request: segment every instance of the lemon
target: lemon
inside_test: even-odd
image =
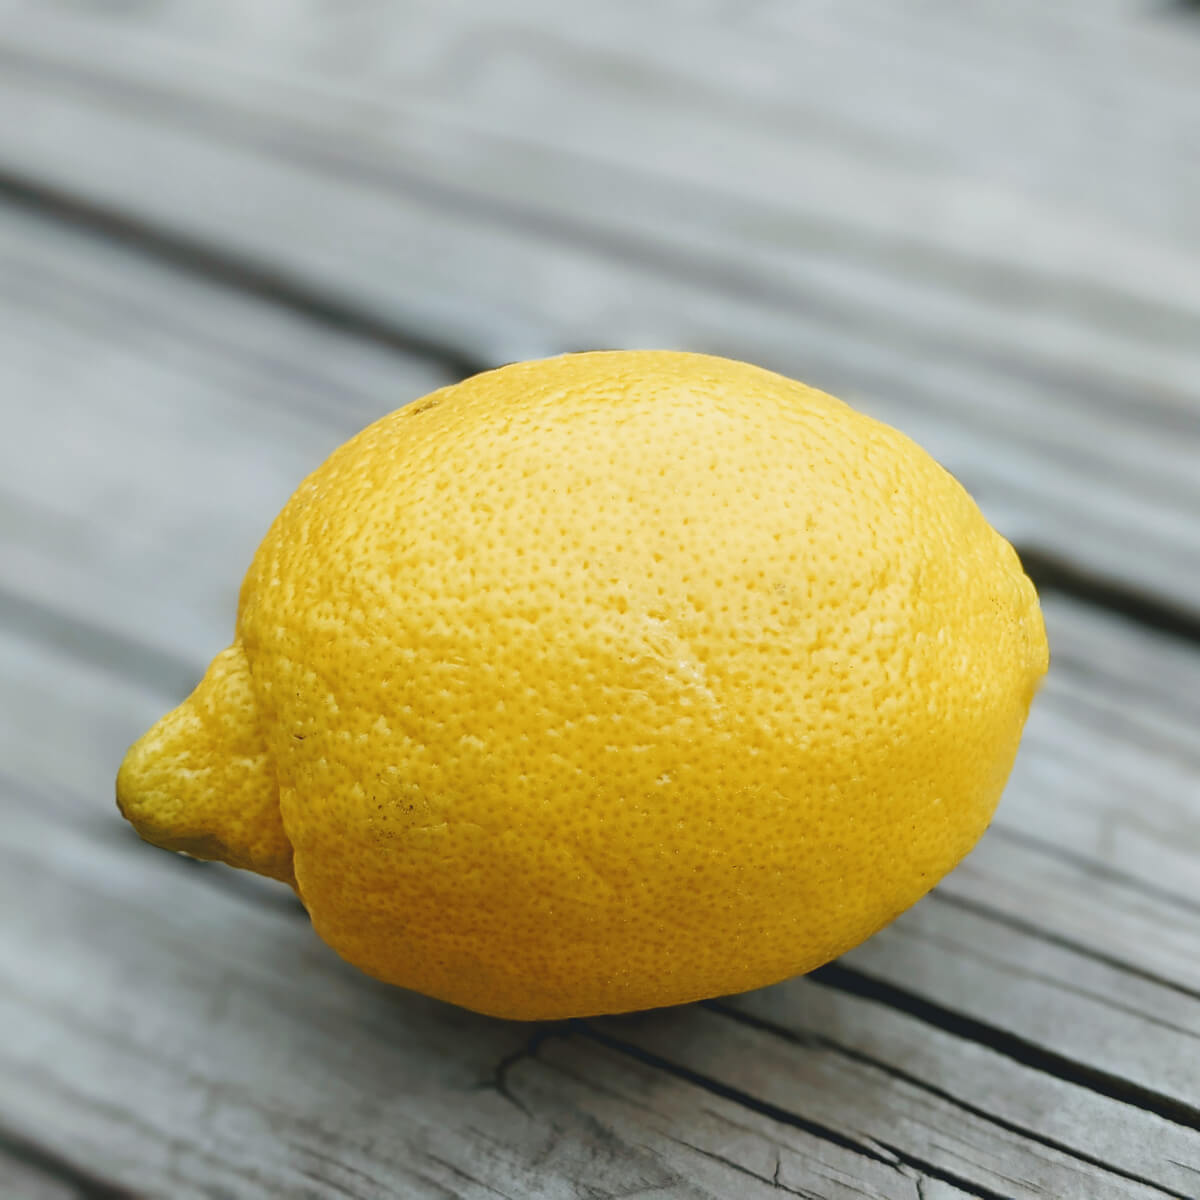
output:
[[[304,481],[267,533],[242,586],[236,635],[190,698],[132,746],[117,778],[119,807],[148,841],[285,879],[297,889],[319,934],[345,958],[376,977],[490,1014],[527,1020],[626,1011],[750,989],[814,968],[863,940],[917,900],[973,846],[993,816],[1049,653],[1036,595],[1015,554],[956,481],[908,438],[825,394],[748,364],[681,352],[600,352],[508,366],[436,392],[368,426]]]

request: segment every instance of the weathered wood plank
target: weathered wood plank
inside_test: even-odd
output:
[[[858,999],[852,993],[826,988],[830,972],[722,1002],[716,1007],[803,1048],[804,1053],[827,1061],[825,1069],[837,1073],[847,1057],[868,1071],[881,1070],[908,1083],[917,1094],[930,1093],[987,1122],[1005,1124],[1051,1149],[1064,1146],[1133,1177],[1149,1178],[1188,1195],[1196,1183],[1189,1173],[1197,1164],[1200,1136],[1128,1105],[1126,1137],[1116,1141],[1092,1121],[1111,1102],[1080,1090],[1050,1072],[1033,1072],[1006,1055],[1003,1045],[993,1048],[968,1039],[961,1029],[952,1032],[901,1015],[882,998]],[[922,1101],[918,1098],[908,1110],[912,1120],[941,1120],[948,1140],[958,1136],[973,1140],[969,1121],[959,1124],[949,1108],[945,1118],[921,1116]],[[999,1171],[1013,1168],[1014,1158],[997,1162]]]
[[[548,124],[611,102],[578,149],[616,159],[646,154],[649,122],[674,131],[703,118],[710,133],[703,149],[757,157],[782,132],[793,148],[843,142],[846,158],[878,157],[919,170],[960,170],[1005,190],[1138,225],[1153,215],[1158,234],[1195,241],[1200,221],[1184,198],[1200,181],[1195,159],[1175,152],[1174,131],[1192,129],[1200,109],[1192,83],[1200,51],[1182,23],[1161,20],[1140,0],[1119,6],[978,4],[969,13],[943,5],[902,11],[882,0],[818,6],[775,0],[743,8],[616,0],[581,28],[549,0],[510,0],[502,5],[459,4],[450,11],[428,0],[410,0],[383,8],[366,3],[341,8],[335,21],[316,0],[249,11],[230,0],[200,6],[152,0],[133,10],[52,0],[37,7],[61,41],[83,26],[94,35],[137,38],[147,48],[188,41],[195,65],[211,55],[247,77],[306,77],[313,90],[344,84],[370,95],[430,99],[439,105],[473,109],[491,127],[547,140]],[[664,165],[694,175],[712,171],[681,138]],[[889,212],[883,198],[862,194],[857,203],[885,221],[918,225],[919,213]],[[1128,105],[1099,132],[1090,123],[1117,95]],[[556,117],[540,110],[550,88],[569,106]],[[1110,178],[1115,159],[1142,167],[1131,179]],[[14,24],[29,22],[27,0],[8,0]],[[758,133],[738,149],[730,132]],[[1175,185],[1175,195],[1156,195],[1158,180]],[[798,204],[820,204],[820,197],[798,196]],[[989,209],[976,213],[976,221],[1000,216]]]
[[[1026,729],[1026,736],[998,820],[1000,827],[1105,865],[1112,873],[1168,892],[1194,911],[1200,903],[1200,882],[1195,865],[1200,852],[1200,749],[1194,733],[1200,719],[1198,657],[1193,643],[1134,627],[1128,622],[1050,593],[1043,597],[1053,663]]]
[[[832,1136],[863,1139],[915,1166],[916,1160],[989,1196],[1081,1197],[1166,1192],[1188,1197],[1200,1142],[1198,1134],[1123,1105],[1119,1121],[1100,1132],[1092,1123],[1102,1110],[1095,1097],[1038,1072],[1021,1069],[1011,1078],[1010,1066],[980,1047],[954,1037],[937,1047],[937,1038],[881,1005],[858,1007],[842,994],[824,998],[809,980],[740,998],[734,1005],[638,1015],[595,1023],[605,1043],[642,1052],[656,1065],[757,1100],[761,1105],[815,1117]],[[722,1017],[753,1012],[757,1003],[776,1015],[777,1020],[730,1029]]]
[[[235,6],[141,6],[135,18],[59,4],[16,4],[0,40],[8,65],[0,100],[24,117],[0,129],[0,163],[278,270],[316,292],[350,296],[384,317],[495,359],[585,344],[667,342],[734,352],[812,379],[911,431],[965,480],[1005,532],[1107,577],[1159,591],[1193,614],[1200,581],[1197,376],[1200,317],[1200,183],[1190,157],[1173,152],[1196,126],[1200,46],[1124,9],[1015,18],[993,5],[966,17],[938,6],[896,18],[878,4],[825,7],[798,17],[773,4],[735,22],[724,7],[684,21],[670,5],[614,5],[580,31],[560,9],[530,0],[494,16],[463,5],[363,11],[337,37],[314,6],[252,17]],[[349,68],[361,40],[377,47],[367,69]],[[1065,33],[1084,38],[1073,58],[1053,49]],[[1029,104],[1055,119],[1018,119]],[[874,49],[887,30],[888,68]]]

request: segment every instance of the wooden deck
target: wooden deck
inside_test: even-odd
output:
[[[619,0],[582,7],[548,1],[0,0],[0,1197],[16,1200],[303,1197],[1016,1198],[1200,1197],[1200,10],[1164,0],[842,0]],[[187,691],[230,634],[239,579],[266,525],[306,470],[371,418],[488,364],[573,349],[620,345],[687,346],[751,359],[823,387],[909,431],[959,476],[1024,554],[1042,589],[1054,660],[996,824],[966,863],[896,924],[831,967],[764,991],[682,1009],[547,1027],[496,1022],[371,982],[320,944],[288,889],[142,845],[114,812],[111,777],[127,744]]]

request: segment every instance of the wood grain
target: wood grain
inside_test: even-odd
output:
[[[719,5],[683,22],[675,5],[615,4],[580,28],[557,7],[531,0],[485,11],[477,5],[364,8],[333,28],[317,3],[280,9],[152,4],[121,12],[59,3],[13,4],[0,36],[5,107],[23,115],[0,130],[0,163],[19,175],[285,276],[297,288],[346,298],[391,323],[487,362],[585,345],[666,343],[733,352],[811,379],[910,431],[966,481],[1004,532],[1100,577],[1159,594],[1195,616],[1200,570],[1197,374],[1200,319],[1200,190],[1194,158],[1174,152],[1196,129],[1200,41],[1129,8],[1043,17],[974,5],[970,19],[939,4],[896,16],[880,3],[805,8],[763,3],[741,20]]]

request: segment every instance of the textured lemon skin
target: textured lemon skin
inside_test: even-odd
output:
[[[1014,554],[955,480],[909,439],[820,392],[744,363],[681,353],[612,351],[508,366],[439,391],[376,422],[337,451],[303,483],[272,526],[243,584],[235,645],[213,667],[236,684],[206,684],[131,751],[118,784],[124,810],[149,839],[293,880],[321,936],[350,961],[379,978],[491,1014],[528,1020],[623,1011],[745,990],[811,969],[862,941],[918,899],[972,847],[992,817],[1048,654],[1036,593]],[[233,796],[196,763],[232,772]],[[211,711],[222,689],[232,702],[225,721]]]
[[[246,656],[239,642],[219,653],[187,701],[164,717],[129,750],[117,776],[117,800],[122,812],[146,839],[165,848],[185,852],[197,858],[216,859],[294,884],[291,846],[283,830],[272,763],[258,719],[258,708]]]

